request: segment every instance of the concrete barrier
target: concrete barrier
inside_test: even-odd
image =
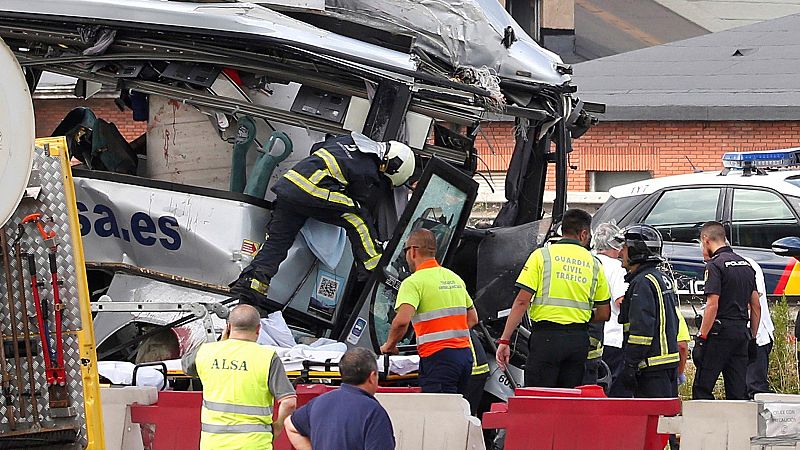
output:
[[[681,434],[680,445],[681,450],[716,450],[720,449],[735,450],[751,450],[751,439],[758,434],[758,403],[746,401],[697,400],[682,402],[682,417],[661,418],[658,431],[662,433]]]
[[[144,450],[140,424],[131,422],[130,404],[134,403],[149,405],[156,403],[158,396],[158,390],[154,387],[138,387],[129,386],[125,387],[116,387],[102,388],[100,392],[103,416],[105,441],[106,449],[111,450]]]
[[[388,412],[393,425],[396,441],[396,450],[485,450],[480,422],[477,418],[470,416],[469,405],[463,397],[453,394],[404,394],[379,393],[375,396]]]

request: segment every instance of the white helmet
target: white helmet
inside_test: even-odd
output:
[[[400,186],[407,182],[414,172],[415,168],[415,157],[413,151],[405,144],[395,141],[390,141],[386,144],[388,148],[382,160],[380,168],[383,173],[389,178],[395,187]]]

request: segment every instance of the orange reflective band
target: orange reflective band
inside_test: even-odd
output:
[[[438,351],[445,348],[469,348],[470,344],[469,334],[466,314],[452,315],[419,322],[413,324],[418,343],[418,352],[421,357],[429,356]],[[442,338],[436,338],[437,334],[450,332],[455,336]]]

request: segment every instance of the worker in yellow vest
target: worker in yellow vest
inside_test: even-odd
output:
[[[565,212],[561,226],[563,238],[549,246],[536,249],[528,259],[517,280],[520,290],[514,301],[503,332],[498,342],[496,357],[498,364],[504,369],[509,362],[511,336],[527,311],[533,323],[529,344],[528,358],[525,367],[525,386],[572,388],[582,384],[590,345],[588,327],[589,322],[606,322],[610,315],[610,292],[600,261],[587,250],[591,239],[591,216],[583,210],[572,209]]]
[[[274,351],[256,343],[260,327],[259,311],[249,305],[239,305],[231,310],[226,330],[221,341],[203,344],[195,351],[183,357],[182,364],[185,373],[192,376],[199,376],[203,385],[203,404],[201,414],[200,450],[213,450],[253,449],[272,450],[273,438],[282,432],[284,420],[296,409],[296,398],[294,389],[286,374],[282,363]],[[278,414],[273,423],[273,407],[277,404]]]
[[[435,237],[430,230],[418,229],[410,234],[404,248],[406,260],[413,274],[401,282],[395,306],[397,314],[392,323],[386,342],[381,348],[382,354],[397,354],[397,344],[406,333],[409,324],[413,323],[420,358],[419,383],[423,393],[456,393],[465,394],[473,366],[473,358],[470,343],[470,328],[478,322],[478,317],[464,282],[457,274],[439,265],[435,258],[437,247]]]

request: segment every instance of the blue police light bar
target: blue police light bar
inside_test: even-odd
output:
[[[733,169],[760,168],[764,169],[769,168],[783,168],[795,166],[800,166],[800,148],[793,148],[784,150],[764,151],[740,152],[728,152],[723,155],[723,167]]]

